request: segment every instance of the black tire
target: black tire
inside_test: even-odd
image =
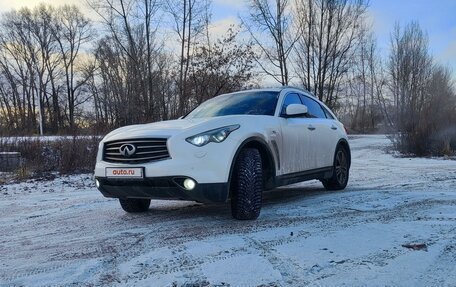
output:
[[[231,205],[232,215],[235,219],[242,220],[255,220],[260,214],[262,203],[263,184],[262,171],[262,165],[261,156],[258,150],[253,148],[246,148],[241,150],[234,167],[231,183]]]
[[[328,190],[340,190],[344,189],[347,185],[349,177],[350,161],[348,151],[343,146],[339,146],[336,151],[334,159],[333,168],[333,175],[330,179],[326,179],[322,180],[324,187]]]
[[[119,199],[120,204],[123,210],[129,213],[133,213],[146,212],[149,208],[151,200],[149,199]]]

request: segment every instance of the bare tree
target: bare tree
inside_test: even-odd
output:
[[[52,26],[52,32],[57,43],[63,65],[67,95],[68,115],[68,121],[70,129],[73,129],[75,121],[74,116],[77,105],[88,99],[79,99],[80,101],[76,98],[77,90],[83,86],[88,79],[80,77],[76,80],[77,72],[77,59],[80,53],[81,48],[92,39],[93,35],[90,22],[80,11],[76,6],[65,5],[57,9],[56,14],[56,18]],[[58,105],[54,108],[58,109]]]
[[[128,124],[160,119],[156,110],[154,97],[155,93],[153,82],[157,80],[154,77],[154,57],[158,52],[159,46],[156,42],[155,34],[157,25],[156,14],[158,10],[158,2],[154,0],[120,0],[116,1],[106,0],[94,0],[89,3],[103,20],[103,24],[108,28],[109,33],[99,41],[95,53],[100,67],[100,71],[104,88],[104,96],[110,95],[109,102],[115,103],[116,124]]]
[[[296,18],[300,23],[302,33],[296,45],[296,72],[303,86],[332,108],[337,108],[339,94],[347,74],[354,63],[353,59],[354,53],[364,31],[363,18],[366,14],[368,3],[364,0],[343,0],[339,1],[327,0],[297,0],[296,8],[297,14]]]
[[[391,52],[388,64],[388,71],[390,79],[389,84],[390,89],[393,96],[396,110],[395,119],[396,129],[402,132],[414,130],[419,124],[420,119],[417,117],[422,109],[426,99],[425,88],[426,83],[431,76],[432,66],[432,59],[429,54],[428,41],[427,37],[416,22],[413,22],[402,29],[397,23],[391,37]]]
[[[210,43],[198,45],[192,60],[189,76],[189,85],[193,95],[192,100],[192,108],[206,100],[221,94],[240,90],[249,86],[253,76],[252,72],[254,59],[254,55],[251,44],[245,45],[238,45],[237,38],[240,30],[236,30],[232,27],[227,31],[227,35]]]
[[[54,97],[49,89],[50,85],[54,85],[57,75],[58,59],[55,42],[48,24],[53,22],[54,8],[42,4],[32,10],[25,8],[18,11],[14,10],[5,14],[1,24],[3,28],[1,39],[2,66],[6,81],[13,92],[14,97],[12,103],[19,112],[23,113],[21,121],[14,124],[34,130],[38,119],[38,133],[43,134],[47,129],[48,118],[51,123],[55,123],[57,116],[50,107],[58,104],[58,99]],[[22,101],[18,100],[18,95],[22,93]],[[8,93],[4,88],[3,92]],[[8,94],[2,97],[7,98]],[[55,124],[50,126],[55,127]]]
[[[355,64],[347,76],[349,87],[347,98],[350,102],[348,106],[352,110],[350,127],[355,131],[363,133],[375,131],[382,122],[391,127],[390,111],[387,107],[389,104],[385,98],[385,74],[378,49],[377,48],[373,33],[365,33],[362,37],[355,53]],[[387,128],[383,127],[384,131]]]
[[[290,80],[288,60],[293,48],[299,34],[298,30],[299,26],[292,27],[291,23],[293,22],[292,16],[290,10],[291,8],[288,0],[249,0],[249,16],[241,20],[260,51],[260,57],[256,59],[258,64],[265,73],[273,78],[282,85],[288,85]],[[278,69],[279,73],[274,72],[273,69]]]
[[[429,119],[422,124],[421,129],[431,131],[431,135],[428,140],[430,145],[425,152],[429,154],[438,155],[452,155],[456,154],[456,93],[454,83],[454,78],[452,78],[452,72],[449,68],[438,65],[434,65],[431,77],[427,86],[427,92],[429,100],[426,102],[424,110],[420,116]]]
[[[427,36],[415,21],[402,28],[397,24],[391,36],[391,51],[388,64],[389,82],[390,91],[394,101],[394,121],[396,130],[395,143],[398,150],[403,153],[419,155],[440,154],[449,150],[451,135],[454,139],[456,121],[454,114],[456,99],[449,71],[435,64],[429,53],[428,40]]]
[[[202,1],[194,0],[166,0],[166,10],[172,17],[174,31],[177,35],[179,40],[180,51],[178,63],[179,64],[177,84],[179,93],[178,114],[184,114],[189,109],[188,100],[190,98],[189,91],[187,84],[190,65],[192,58],[192,51],[197,41],[198,37],[202,35],[208,25],[209,19],[209,13],[207,12],[210,6],[210,1],[206,0]]]
[[[0,71],[4,76],[2,83],[4,104],[0,106],[16,114],[11,118],[10,126],[23,131],[31,132],[37,129],[40,134],[46,133],[57,133],[68,126],[73,127],[75,110],[81,102],[76,100],[83,90],[78,90],[84,84],[84,80],[76,76],[77,58],[81,45],[89,41],[88,20],[84,18],[79,10],[75,7],[66,6],[56,9],[52,6],[41,4],[32,9],[26,8],[9,12],[4,14],[1,22],[2,30],[0,34]],[[67,102],[63,101],[62,93],[67,87],[68,91]],[[66,122],[64,114],[70,114]],[[88,99],[87,93],[84,98]]]

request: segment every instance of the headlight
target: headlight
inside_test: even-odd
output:
[[[205,145],[211,142],[218,143],[223,142],[229,135],[232,132],[240,127],[240,125],[230,125],[232,126],[228,126],[208,131],[192,136],[187,138],[186,141],[196,146],[200,147]]]

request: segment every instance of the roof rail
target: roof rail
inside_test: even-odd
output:
[[[288,88],[299,90],[308,94],[317,99],[318,99],[313,93],[308,90],[307,90],[303,88],[292,86],[285,85],[287,86],[283,86],[282,85],[281,90]]]

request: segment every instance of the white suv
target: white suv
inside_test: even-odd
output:
[[[327,189],[336,190],[345,188],[348,182],[350,163],[350,150],[345,129],[330,110],[321,102],[307,92],[299,89],[284,87],[284,88],[251,90],[217,96],[205,102],[181,119],[122,127],[111,132],[100,142],[95,171],[96,185],[104,196],[118,198],[123,209],[128,212],[148,211],[151,199],[178,199],[202,202],[225,202],[230,198],[233,218],[242,219],[256,219],[260,213],[263,191],[280,186],[313,179],[319,179]]]

